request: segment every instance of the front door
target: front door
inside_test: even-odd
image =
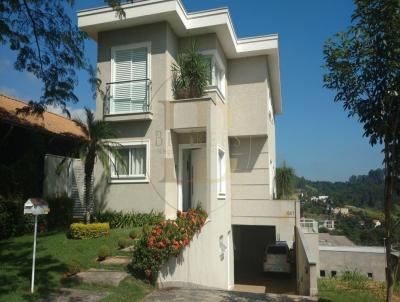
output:
[[[182,164],[181,177],[181,185],[182,207],[182,211],[186,211],[190,208],[194,208],[200,202],[204,205],[206,201],[206,158],[205,148],[191,148],[187,149],[182,149],[182,159],[181,166]]]

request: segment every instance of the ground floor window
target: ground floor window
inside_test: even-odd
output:
[[[326,275],[325,270],[320,270],[320,277],[325,277]]]
[[[149,174],[149,145],[148,141],[124,141],[115,143],[116,153],[111,155],[111,177],[112,181],[121,182],[125,181],[136,182],[140,182],[148,180]]]
[[[217,178],[218,194],[218,198],[225,198],[226,194],[226,159],[225,152],[222,148],[218,147],[217,169]]]

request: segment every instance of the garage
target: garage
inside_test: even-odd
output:
[[[275,226],[241,225],[233,225],[234,260],[235,290],[254,292],[281,293],[292,294],[296,294],[296,279],[289,275],[285,274],[280,274],[264,273],[262,264],[263,263],[265,247],[269,244],[275,243],[276,237],[276,230]]]

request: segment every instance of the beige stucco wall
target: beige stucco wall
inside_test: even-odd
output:
[[[268,135],[268,102],[270,102],[268,92],[268,82],[267,56],[258,56],[256,57],[234,59],[228,60],[228,74],[227,72],[230,116],[229,136],[235,136],[264,135]]]
[[[374,280],[383,281],[385,280],[385,253],[365,252],[339,251],[331,251],[320,249],[319,254],[319,270],[324,270],[327,277],[330,276],[332,271],[336,271],[337,275],[341,275],[343,272],[348,271],[352,272],[355,271],[366,277],[372,272]]]

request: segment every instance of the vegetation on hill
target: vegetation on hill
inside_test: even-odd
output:
[[[325,195],[329,196],[330,200],[334,202],[335,205],[352,205],[358,207],[367,207],[371,208],[382,209],[383,205],[384,177],[384,169],[377,169],[375,170],[370,170],[368,174],[366,175],[351,176],[348,181],[342,182],[318,181],[311,181],[301,177],[296,177],[296,187],[298,191],[303,193],[308,197],[312,196]]]

